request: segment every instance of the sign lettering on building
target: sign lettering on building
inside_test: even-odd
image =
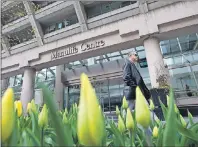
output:
[[[70,55],[78,53],[78,47],[77,49],[74,45],[73,47],[70,47],[62,51],[55,51],[51,53],[51,60],[60,59],[58,58],[67,57],[65,56]]]
[[[102,41],[97,41],[89,43],[83,43],[78,47],[76,46],[72,46],[63,50],[55,51],[51,52],[51,60],[55,60],[58,59],[71,55],[76,55],[74,54],[79,53],[79,48],[81,51],[82,52],[83,52],[98,48],[105,46],[105,41],[101,40]]]

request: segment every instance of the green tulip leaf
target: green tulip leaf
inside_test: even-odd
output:
[[[56,114],[58,113],[56,113],[58,109],[55,101],[53,98],[53,94],[51,92],[48,88],[48,87],[41,83],[40,82],[39,87],[42,89],[43,93],[44,101],[49,109],[49,114],[52,119],[53,117],[52,121],[52,125],[55,129],[57,136],[58,145],[61,146],[73,146],[74,143],[72,138],[71,137],[70,138],[71,134],[69,134],[65,131],[63,130],[64,126],[61,119],[59,115]]]
[[[161,122],[159,126],[159,130],[158,134],[159,134],[157,139],[156,146],[158,147],[162,146],[163,136],[163,128],[164,126]]]
[[[190,115],[190,112],[188,110],[188,116],[189,122],[191,126],[194,124],[193,119]]]
[[[44,141],[47,145],[54,146],[56,145],[56,142],[52,140],[53,139],[49,137],[45,137],[44,140]]]
[[[167,112],[167,116],[165,116],[166,118],[166,125],[163,136],[163,146],[175,146],[176,135],[177,131],[176,116],[176,114],[174,110],[174,96],[173,91],[174,90],[170,89],[170,96],[169,107]]]
[[[30,137],[32,141],[34,147],[35,146],[40,146],[39,140],[38,139],[32,131],[28,128],[26,130],[27,133]]]
[[[191,141],[189,140],[196,142],[198,145],[198,123],[195,124],[188,129],[183,127],[182,125],[179,125],[179,130],[182,135],[181,141],[181,145],[184,146],[188,145],[187,144],[187,142]]]
[[[12,127],[16,129],[13,129],[11,136],[8,142],[8,146],[15,146],[17,144],[18,140],[18,134],[19,136],[18,128],[19,130],[18,125],[18,119],[15,111],[14,116],[14,120],[15,124],[14,122],[14,127]]]

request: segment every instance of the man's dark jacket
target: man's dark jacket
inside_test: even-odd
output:
[[[146,86],[141,75],[140,74],[134,63],[133,64],[130,60],[126,59],[125,62],[124,66],[123,67],[123,78],[125,85],[124,90],[124,94],[127,100],[132,100],[136,99],[136,87],[139,86],[142,92],[147,100],[151,97],[150,92]]]

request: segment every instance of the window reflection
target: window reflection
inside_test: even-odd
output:
[[[100,2],[99,1],[89,4],[85,5],[85,9],[87,16],[88,19],[91,18],[95,17],[102,14],[107,13],[114,10],[130,5],[135,3],[138,1],[111,1],[107,2],[103,1],[102,3],[102,1]]]

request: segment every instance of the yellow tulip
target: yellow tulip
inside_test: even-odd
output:
[[[158,136],[158,128],[155,126],[153,129],[153,137],[157,138]]]
[[[130,129],[134,130],[134,122],[131,112],[129,108],[127,108],[126,121],[126,128],[130,130],[132,130]]]
[[[48,112],[46,104],[45,103],[39,115],[38,119],[38,123],[41,128],[45,127],[46,125],[47,127],[48,121]]]
[[[2,142],[5,142],[11,135],[13,130],[14,122],[14,93],[12,89],[13,88],[8,88],[5,92],[2,98],[2,109],[0,110],[2,115],[1,118],[1,129],[2,127],[1,134],[1,138]]]
[[[21,101],[15,101],[15,107],[17,111],[17,116],[20,117],[22,115],[23,109]]]
[[[125,130],[125,125],[123,120],[119,114],[118,119],[118,128],[121,133],[123,133]]]
[[[38,110],[36,105],[34,99],[32,99],[31,104],[31,108],[32,112],[37,113],[38,111],[36,110]]]
[[[101,107],[99,104],[99,111],[101,111],[102,113]]]
[[[27,107],[27,111],[29,114],[32,108],[31,107],[31,103],[28,103]]]
[[[127,109],[128,107],[128,103],[125,96],[124,95],[122,103],[122,107],[123,109]]]
[[[136,115],[135,113],[137,123],[138,123],[144,127],[144,128],[148,128],[150,124],[151,120],[150,115],[150,111],[147,103],[145,98],[142,93],[139,87],[137,87],[136,90],[136,104],[135,111]]]
[[[116,106],[116,115],[118,116],[120,113],[118,106]]]
[[[154,104],[151,98],[150,101],[150,109],[152,112],[155,108]]]
[[[180,119],[182,124],[185,129],[187,125],[187,124],[183,117],[181,116],[183,115],[180,115]]]
[[[99,110],[99,104],[96,95],[92,86],[86,74],[82,73],[84,74],[81,74],[81,86],[80,99],[78,115],[77,128],[78,133],[78,138],[81,145],[88,146],[102,146],[105,135],[105,128],[104,119],[102,113],[100,108]]]

